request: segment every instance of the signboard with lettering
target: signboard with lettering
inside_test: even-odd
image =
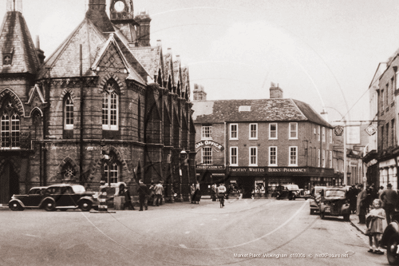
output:
[[[224,147],[220,144],[214,141],[210,140],[203,140],[201,141],[196,143],[195,148],[196,149],[200,148],[204,146],[211,146],[216,148],[221,151],[225,150],[224,149]]]
[[[196,168],[198,170],[225,170],[225,167],[222,165],[197,165]]]

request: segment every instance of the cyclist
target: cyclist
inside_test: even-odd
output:
[[[224,207],[224,199],[226,191],[226,188],[223,183],[219,185],[218,190],[218,195],[220,202],[221,207]]]

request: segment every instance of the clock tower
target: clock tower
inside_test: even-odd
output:
[[[134,15],[133,0],[112,0],[111,2],[110,11],[110,15],[111,21],[115,24],[119,24],[123,23],[123,24],[127,23],[136,24],[134,20]]]

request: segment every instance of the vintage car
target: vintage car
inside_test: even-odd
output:
[[[310,210],[310,214],[314,214],[315,212],[319,212],[319,206],[321,199],[321,195],[326,187],[324,186],[316,186],[311,190],[310,195],[309,202]]]
[[[300,190],[297,184],[287,184],[287,185],[283,185],[278,187],[277,190],[277,194],[276,199],[284,199],[295,200],[296,197]]]
[[[47,211],[52,211],[58,209],[63,210],[80,208],[83,211],[88,211],[97,205],[97,201],[94,196],[96,194],[92,192],[86,192],[84,187],[82,185],[70,184],[58,184],[56,185],[52,185],[38,190],[38,187],[32,188],[27,195],[13,195],[9,203],[9,208],[14,211],[23,210],[26,208],[43,208]]]
[[[345,221],[349,221],[350,215],[350,208],[349,201],[346,196],[347,190],[343,187],[327,187],[322,194],[320,205],[320,216],[323,220],[326,215],[333,216],[343,216]]]
[[[386,228],[381,239],[380,243],[381,247],[386,248],[387,254],[387,259],[390,265],[399,265],[399,212],[395,212],[392,217],[392,221]]]

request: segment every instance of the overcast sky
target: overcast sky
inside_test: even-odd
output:
[[[269,98],[269,89],[271,82],[278,83],[284,91],[284,97],[296,99],[309,103],[318,113],[326,106],[331,121],[340,119],[338,112],[345,116],[351,108],[348,120],[369,119],[369,101],[368,88],[379,62],[385,62],[399,47],[399,1],[392,0],[238,0],[134,0],[135,13],[146,9],[152,18],[151,27],[151,42],[154,46],[158,39],[162,40],[163,49],[172,48],[173,55],[180,55],[183,63],[189,66],[192,89],[194,83],[203,85],[208,95],[208,100],[227,99],[248,99]],[[32,36],[40,35],[42,49],[48,57],[83,20],[88,0],[23,0],[23,12]],[[0,0],[0,14],[6,14],[6,0]]]

